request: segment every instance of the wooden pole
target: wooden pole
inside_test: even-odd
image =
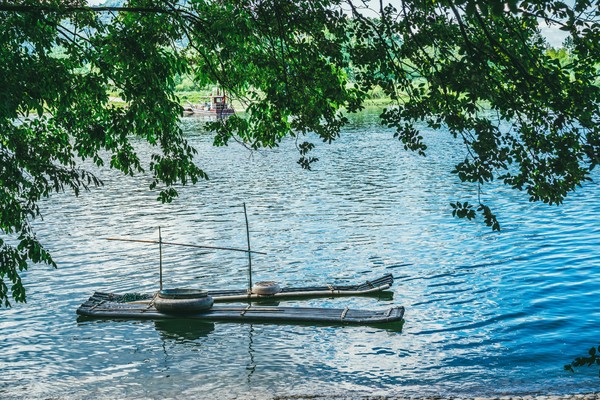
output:
[[[163,289],[163,279],[162,258],[162,244],[161,227],[159,226],[159,276],[159,283],[160,281],[159,288],[161,292]]]
[[[248,286],[249,294],[252,290],[252,265],[251,254],[250,239],[249,228],[247,212],[245,203],[243,203],[245,217],[246,227],[247,238],[248,250],[248,261],[249,263],[248,268],[249,284],[249,288]]]
[[[205,249],[226,250],[231,251],[244,252],[248,252],[248,250],[244,249],[230,248],[226,247],[206,246],[200,245],[186,244],[171,242],[162,241],[162,245],[173,245],[185,247],[189,247]],[[153,240],[140,240],[136,239],[116,238],[106,238],[106,240],[115,241],[134,242],[141,243],[156,244],[160,244],[161,242]],[[256,251],[252,251],[252,253],[265,255],[268,253]]]

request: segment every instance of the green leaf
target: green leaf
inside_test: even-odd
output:
[[[572,365],[570,364],[566,364],[565,366],[564,364],[564,369],[573,373],[575,372]]]

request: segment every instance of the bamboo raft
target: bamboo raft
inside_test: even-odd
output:
[[[214,306],[208,310],[186,314],[168,314],[157,311],[152,302],[126,301],[126,295],[120,295],[97,292],[76,310],[79,315],[95,318],[124,319],[152,319],[156,320],[180,318],[186,318],[210,321],[258,322],[303,323],[343,324],[368,325],[374,325],[402,321],[405,308],[401,306],[379,311],[351,309],[347,308],[341,309],[294,307],[272,307],[248,305],[244,306]]]
[[[386,274],[376,279],[363,282],[363,283],[351,285],[332,285],[320,286],[298,287],[283,287],[280,292],[272,294],[261,294],[253,293],[247,289],[209,290],[208,295],[212,297],[215,302],[224,302],[278,299],[303,298],[326,297],[359,296],[377,295],[389,289],[392,285],[394,281],[392,274]],[[154,295],[152,294],[142,294],[136,295],[138,301],[145,301],[150,302]]]
[[[380,293],[385,291],[391,287],[394,281],[392,274],[386,274],[381,277],[373,280],[358,284],[350,285],[334,285],[303,287],[282,287],[280,292],[272,294],[258,294],[250,292],[246,289],[209,291],[208,294],[214,298],[215,302],[221,302],[230,301],[270,299],[325,297],[335,297],[350,296],[371,295]]]

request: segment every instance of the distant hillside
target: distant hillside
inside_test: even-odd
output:
[[[125,1],[126,0],[107,0],[99,4],[99,6],[106,7],[120,7],[124,5]]]

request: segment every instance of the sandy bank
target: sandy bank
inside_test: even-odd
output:
[[[399,396],[318,396],[290,396],[274,397],[273,400],[600,400],[600,393],[589,393],[587,394],[563,395],[539,395],[517,396],[480,397],[463,397],[465,396],[455,397],[448,396],[442,397],[431,396],[423,397]]]

